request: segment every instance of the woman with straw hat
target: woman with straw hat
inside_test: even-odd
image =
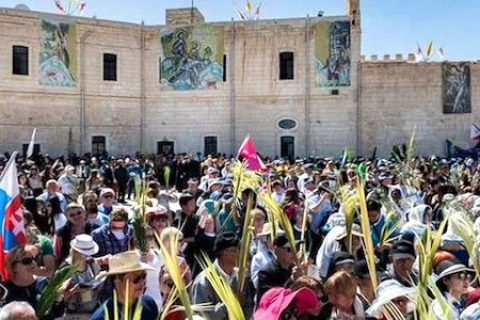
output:
[[[91,257],[99,251],[98,246],[90,235],[84,234],[76,236],[70,243],[70,253],[63,265],[71,265],[77,268],[75,273],[72,277],[69,284],[70,289],[65,292],[66,314],[66,319],[77,320],[84,320],[89,319],[91,314],[98,307],[98,293],[101,282],[96,280],[96,276],[100,273],[100,267],[96,260]]]
[[[156,320],[158,316],[158,309],[154,300],[149,295],[144,295],[147,272],[149,270],[154,270],[154,268],[140,261],[140,255],[134,251],[128,251],[114,255],[109,261],[109,272],[101,273],[99,278],[107,277],[111,278],[114,286],[114,290],[111,297],[97,309],[90,319],[95,320],[105,319],[107,317],[106,312],[108,313],[108,319],[123,318],[127,319],[132,315],[141,313],[138,319],[145,320]],[[118,313],[116,316],[115,311]]]

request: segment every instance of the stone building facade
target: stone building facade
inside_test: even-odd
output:
[[[58,154],[108,151],[111,155],[132,154],[138,151],[151,153],[166,152],[210,153],[215,151],[234,155],[246,134],[253,136],[260,153],[267,155],[327,156],[338,155],[345,146],[361,154],[370,154],[376,146],[378,155],[388,155],[392,145],[406,142],[416,126],[418,153],[443,153],[446,138],[468,147],[470,124],[479,121],[480,111],[476,108],[480,100],[480,64],[467,63],[468,101],[455,101],[455,105],[471,107],[464,113],[445,113],[445,68],[443,63],[412,63],[412,57],[361,58],[360,10],[350,7],[350,13],[340,17],[311,17],[288,19],[206,23],[198,9],[167,10],[166,26],[150,26],[42,13],[16,9],[0,9],[0,151],[20,150],[30,139],[32,129],[37,128],[36,142],[42,153]],[[18,69],[27,50],[27,74]]]

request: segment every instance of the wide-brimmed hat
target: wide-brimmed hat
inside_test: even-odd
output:
[[[351,232],[353,236],[363,237],[362,231],[360,226],[356,224],[352,224],[352,230]],[[340,240],[346,237],[347,236],[347,232],[346,225],[344,229],[338,236],[337,234],[336,240]]]
[[[271,320],[275,320],[279,319],[283,312],[294,302],[295,306],[300,316],[306,315],[309,310],[319,309],[319,302],[316,293],[309,288],[303,287],[296,291],[287,288],[277,287],[269,290],[262,296],[257,310],[253,316],[253,320],[263,320],[267,319]]]
[[[450,275],[463,272],[471,273],[473,275],[475,274],[475,270],[469,268],[457,261],[457,262],[449,260],[445,260],[441,262],[437,265],[435,281],[438,284],[442,279]]]
[[[415,301],[416,292],[415,288],[406,287],[400,284],[397,280],[391,279],[383,281],[379,284],[376,290],[376,298],[366,312],[370,316],[380,316],[383,308],[386,304],[391,302],[395,299],[401,297],[405,297],[412,301]]]
[[[271,222],[267,222],[263,224],[261,232],[257,234],[257,237],[263,236],[267,236],[272,234],[272,226]],[[285,233],[284,231],[277,226],[276,230],[276,234],[279,235],[284,235]]]
[[[148,271],[150,270],[155,271],[155,268],[147,264],[140,261],[141,257],[136,251],[127,251],[115,255],[110,258],[108,263],[109,267],[109,271],[100,273],[98,277],[107,277],[113,275],[123,274],[140,271]]]
[[[103,188],[100,193],[100,198],[108,194],[110,194],[114,196],[115,194],[114,190],[110,188]]]
[[[70,243],[70,247],[74,250],[86,256],[91,256],[99,252],[99,247],[97,244],[90,235],[84,234],[80,234],[75,237]]]
[[[165,216],[169,217],[169,212],[167,208],[161,205],[157,205],[157,206],[148,208],[147,207],[145,220],[148,222],[154,218],[154,217]]]

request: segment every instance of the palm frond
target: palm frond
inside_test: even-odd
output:
[[[297,249],[295,243],[296,243],[292,225],[289,220],[287,216],[283,211],[279,204],[274,200],[270,191],[268,191],[261,193],[260,197],[262,201],[265,205],[267,209],[267,211],[271,213],[272,217],[272,230],[277,222],[280,227],[284,230],[292,249],[295,254],[297,254]]]
[[[245,320],[245,317],[242,308],[236,295],[229,283],[226,279],[221,276],[217,269],[205,253],[201,253],[203,254],[199,257],[197,255],[197,260],[202,268],[205,276],[216,293],[220,299],[223,303],[227,311],[229,319],[241,320]]]
[[[357,191],[359,199],[360,211],[360,218],[362,231],[364,235],[363,240],[364,247],[365,251],[366,259],[373,288],[376,289],[378,283],[376,269],[376,257],[375,255],[373,241],[370,235],[371,235],[370,223],[368,217],[368,212],[366,203],[365,190],[365,182],[363,179],[359,179],[357,186]]]
[[[240,246],[239,269],[238,277],[239,285],[239,293],[243,292],[245,281],[246,275],[248,271],[249,261],[250,247],[252,239],[252,231],[254,222],[253,218],[251,214],[251,210],[254,204],[253,201],[253,196],[254,195],[250,194],[247,203],[247,207],[243,226],[241,246]]]
[[[185,307],[185,314],[188,320],[193,320],[193,313],[191,307],[190,295],[185,284],[178,260],[177,256],[178,248],[178,234],[170,238],[170,247],[171,251],[169,251],[160,239],[157,233],[155,233],[156,238],[161,250],[165,265],[175,286],[178,291],[178,294],[183,306]]]
[[[65,288],[62,288],[69,279],[77,272],[77,268],[74,266],[66,266],[55,273],[53,277],[49,282],[47,286],[41,295],[38,303],[37,314],[38,317],[41,318],[47,315],[50,311],[55,302],[55,301]]]
[[[343,212],[345,216],[346,222],[347,244],[347,251],[352,253],[352,231],[353,221],[358,212],[359,206],[359,196],[357,192],[352,192],[347,185],[340,188],[341,200],[343,207]]]

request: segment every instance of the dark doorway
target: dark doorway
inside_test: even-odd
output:
[[[217,154],[218,150],[217,149],[217,137],[213,136],[208,136],[204,138],[204,153],[205,157],[209,155],[213,155]]]
[[[289,136],[283,136],[285,137],[281,137],[281,157],[285,159],[293,160],[295,155],[294,138],[295,137]]]
[[[174,154],[174,142],[172,141],[160,141],[158,142],[157,143],[157,154],[172,155]]]
[[[100,156],[105,154],[106,150],[106,140],[105,136],[92,136],[92,155],[96,156]]]
[[[40,152],[40,144],[34,144],[33,151],[32,157],[33,155],[33,157],[37,156]],[[22,149],[24,158],[25,157],[26,157],[27,152],[29,144],[27,143],[28,144],[23,144]]]

